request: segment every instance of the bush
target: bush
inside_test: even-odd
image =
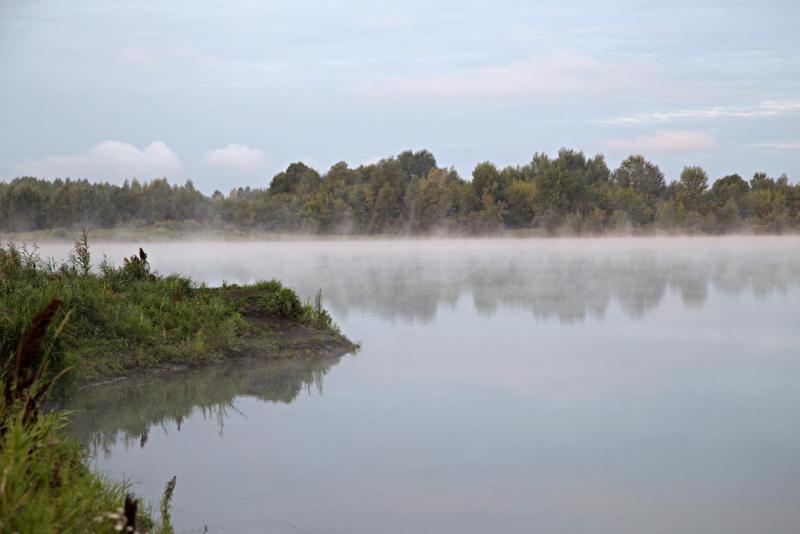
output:
[[[292,320],[298,320],[302,318],[304,311],[304,307],[296,293],[292,290],[283,286],[280,281],[274,280],[258,282],[255,287],[259,292],[258,303],[261,310],[274,317]]]

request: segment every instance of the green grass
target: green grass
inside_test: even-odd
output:
[[[65,532],[114,532],[114,526],[120,522],[119,510],[123,505],[127,489],[127,484],[112,482],[93,473],[85,464],[85,452],[77,442],[66,437],[63,431],[67,421],[64,413],[41,414],[33,423],[24,424],[20,413],[15,413],[6,423],[6,431],[0,440],[0,531],[26,533]],[[140,512],[137,523],[153,533],[153,522],[146,512]]]
[[[0,399],[0,532],[19,533],[150,532],[168,534],[172,533],[169,514],[175,479],[171,480],[161,501],[161,521],[156,525],[151,516],[128,491],[127,484],[113,482],[95,474],[86,466],[86,452],[77,442],[67,437],[65,431],[67,420],[65,412],[44,413],[41,408],[42,400],[58,377],[46,378],[46,370],[51,360],[53,342],[63,330],[64,320],[56,329],[50,328],[61,303],[54,299],[35,316],[9,360],[8,371],[4,374]],[[52,338],[50,344],[44,343],[49,334]]]
[[[333,329],[334,325],[319,301],[302,303],[294,292],[277,281],[260,282],[252,286],[230,286],[218,289],[206,288],[179,274],[163,276],[151,270],[146,255],[136,254],[124,259],[122,266],[116,267],[104,259],[96,270],[92,269],[91,255],[84,235],[66,261],[60,264],[41,258],[36,250],[8,245],[0,248],[0,354],[11,355],[34,314],[55,297],[63,302],[58,320],[70,313],[70,319],[53,346],[52,362],[54,370],[73,367],[75,380],[86,381],[166,364],[196,364],[223,361],[253,326],[241,317],[242,303],[231,297],[233,289],[252,292],[259,312],[268,316]]]

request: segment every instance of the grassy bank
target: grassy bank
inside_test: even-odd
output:
[[[54,299],[35,316],[4,368],[0,409],[0,532],[29,533],[58,532],[149,532],[167,534],[172,532],[169,515],[171,496],[175,486],[175,478],[168,482],[161,505],[161,518],[159,522],[154,521],[150,510],[145,510],[141,502],[127,492],[127,484],[112,482],[91,472],[85,463],[87,454],[77,443],[65,435],[66,417],[64,412],[43,413],[40,406],[57,377],[47,378],[53,340],[48,345],[45,340],[49,335],[58,337],[59,328],[49,328],[62,302]]]
[[[141,249],[117,267],[104,259],[95,267],[85,235],[75,246],[68,259],[61,264],[41,258],[35,250],[8,245],[0,248],[0,354],[12,354],[34,314],[55,297],[64,303],[57,320],[69,318],[53,346],[52,370],[73,367],[73,380],[88,381],[149,369],[218,362],[235,355],[279,357],[330,350],[349,351],[354,347],[337,332],[329,314],[321,307],[321,301],[303,303],[292,290],[273,280],[240,287],[207,288],[179,274],[163,276],[151,270],[146,253]]]
[[[24,423],[20,411],[12,409],[5,421],[5,432],[0,441],[0,469],[2,473],[0,484],[0,532],[31,533],[64,532],[118,532],[115,527],[128,525],[125,516],[126,484],[110,481],[92,472],[86,465],[86,453],[78,443],[65,435],[66,417],[64,413],[54,413],[38,416],[34,422]],[[138,504],[134,522],[140,532],[172,532],[163,520],[157,525],[149,511]]]
[[[67,415],[63,412],[43,413],[39,407],[54,381],[67,371],[66,378],[79,383],[127,374],[166,370],[222,361],[237,356],[290,360],[295,356],[337,357],[356,348],[337,330],[318,295],[314,302],[302,303],[294,291],[273,280],[250,285],[207,288],[179,275],[163,276],[151,270],[146,253],[141,249],[116,267],[105,259],[95,266],[85,234],[64,262],[43,259],[35,250],[8,245],[0,248],[0,346],[3,393],[0,403],[0,532],[171,532],[169,510],[175,479],[167,483],[157,522],[152,511],[127,494],[127,485],[103,479],[86,466],[86,451],[65,433]]]

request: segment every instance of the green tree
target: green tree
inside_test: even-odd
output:
[[[409,219],[411,229],[415,231],[428,231],[442,225],[447,213],[447,205],[442,177],[432,173],[422,180],[415,176],[407,189],[406,202],[410,212]]]
[[[651,209],[655,206],[656,201],[664,195],[666,188],[664,176],[658,166],[647,160],[641,155],[629,155],[613,173],[613,181],[618,186],[632,189],[641,195]]]
[[[397,188],[390,182],[384,182],[378,192],[375,203],[372,218],[372,229],[377,232],[389,230],[396,228],[399,224],[402,207],[400,194]]]
[[[530,226],[533,221],[535,213],[536,191],[536,183],[528,181],[513,181],[506,191],[507,209],[505,216],[505,224],[510,227],[514,228],[518,228]]]
[[[270,183],[269,189],[271,193],[277,194],[282,193],[292,193],[300,190],[304,192],[312,192],[320,183],[320,176],[315,170],[300,162],[289,164],[286,170],[274,176]]]
[[[487,193],[491,195],[493,199],[497,199],[500,188],[500,176],[497,167],[491,162],[486,161],[477,164],[472,173],[472,187],[477,197],[482,198]]]
[[[400,169],[406,181],[410,180],[414,176],[421,178],[426,177],[428,173],[436,167],[436,160],[432,153],[424,149],[416,152],[409,150],[402,152],[397,158]]]
[[[677,189],[677,200],[689,211],[701,212],[703,205],[703,197],[708,185],[708,176],[704,169],[698,166],[685,167],[681,173]]]
[[[736,173],[731,175],[727,175],[715,181],[711,187],[710,194],[715,204],[719,205],[723,205],[730,199],[734,199],[737,203],[741,201],[744,196],[750,189],[749,184]]]

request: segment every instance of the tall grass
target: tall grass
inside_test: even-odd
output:
[[[45,378],[52,346],[45,343],[51,324],[62,302],[53,300],[34,317],[9,360],[3,382],[3,394],[0,398],[0,531],[24,533],[59,532],[149,532],[172,533],[168,515],[163,516],[161,526],[155,528],[152,519],[141,510],[136,500],[126,492],[126,485],[109,481],[92,473],[85,463],[85,452],[76,442],[66,437],[64,430],[67,421],[64,412],[43,414],[40,410],[41,402],[57,377]],[[52,334],[56,340],[64,326],[63,322]],[[170,494],[175,487],[172,479]]]

